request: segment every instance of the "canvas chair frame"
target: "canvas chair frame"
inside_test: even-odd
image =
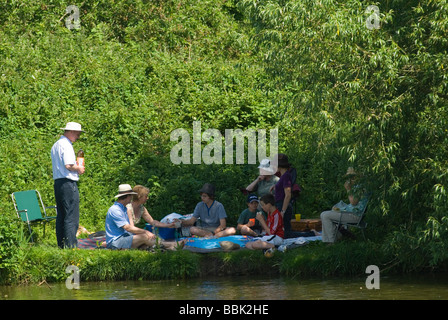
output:
[[[11,194],[11,196],[17,216],[21,221],[26,222],[30,233],[31,241],[34,242],[32,234],[31,224],[42,222],[44,226],[44,236],[45,234],[45,224],[57,218],[54,216],[47,216],[47,209],[55,209],[56,211],[56,206],[45,206],[42,200],[41,195],[38,190],[28,190],[26,191],[18,191]]]

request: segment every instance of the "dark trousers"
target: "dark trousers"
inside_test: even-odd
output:
[[[57,243],[60,248],[77,248],[77,240],[76,235],[79,225],[79,193],[77,183],[78,182],[67,179],[56,179],[54,183],[54,190],[57,208],[56,229]]]
[[[315,236],[314,232],[310,231],[306,231],[302,232],[298,231],[293,231],[292,228],[291,222],[293,210],[292,204],[290,202],[289,204],[286,211],[283,216],[284,232],[284,239],[291,238],[304,237],[308,237]],[[278,201],[277,203],[276,201],[276,206],[279,211],[281,211],[283,206],[283,201]]]

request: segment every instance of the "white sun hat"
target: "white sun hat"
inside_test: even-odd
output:
[[[263,175],[272,175],[276,173],[276,171],[271,162],[269,159],[262,159],[259,166],[258,167],[260,170],[260,174]]]
[[[81,129],[81,124],[80,124],[76,122],[68,122],[65,128],[61,128],[62,130],[69,131],[78,131],[85,132],[85,131]]]

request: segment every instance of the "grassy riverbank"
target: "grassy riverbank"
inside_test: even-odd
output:
[[[329,246],[321,242],[313,242],[301,247],[281,252],[276,251],[272,258],[266,258],[261,251],[242,250],[226,253],[199,254],[184,250],[163,252],[159,251],[152,252],[137,250],[125,250],[117,251],[111,250],[59,249],[56,245],[51,230],[47,230],[47,238],[38,237],[40,241],[34,244],[30,243],[25,227],[11,218],[2,217],[0,221],[0,237],[3,244],[0,248],[0,284],[37,284],[43,282],[61,282],[66,280],[69,275],[65,271],[68,266],[73,265],[79,268],[81,281],[157,280],[168,279],[181,279],[214,276],[262,275],[280,275],[294,278],[340,276],[364,276],[366,267],[370,265],[378,266],[382,275],[387,274],[426,272],[441,272],[448,271],[448,260],[444,249],[447,242],[433,240],[432,238],[418,237],[422,231],[415,233],[394,233],[380,240],[371,240],[371,229],[367,230],[367,240],[363,240],[360,234],[355,232],[357,236],[356,240],[343,240]]]
[[[283,275],[291,277],[324,276],[357,276],[365,274],[365,270],[368,265],[378,265],[382,270],[396,271],[396,268],[387,269],[387,265],[392,259],[388,257],[372,242],[361,242],[345,241],[332,246],[328,246],[321,243],[313,243],[306,246],[290,250],[284,253],[278,252],[271,258],[266,258],[261,251],[240,250],[235,252],[225,253],[198,254],[183,250],[172,252],[152,252],[136,250],[124,250],[120,251],[106,250],[60,249],[53,246],[39,245],[22,248],[20,254],[16,255],[15,262],[3,276],[3,283],[16,284],[65,281],[69,275],[65,270],[70,264],[79,267],[81,281],[151,280],[188,278],[214,276],[251,275]]]
[[[31,283],[43,281],[64,281],[66,265],[80,265],[82,280],[149,279],[201,276],[211,274],[262,273],[273,272],[290,276],[363,274],[367,265],[376,264],[382,272],[414,272],[448,270],[448,143],[447,126],[448,112],[447,49],[448,4],[444,1],[396,1],[378,2],[379,17],[370,12],[365,1],[244,0],[86,1],[78,5],[81,29],[68,29],[63,18],[68,18],[67,1],[53,0],[49,3],[22,0],[0,2],[0,173],[0,283]],[[120,183],[143,184],[151,189],[146,207],[157,221],[173,212],[190,214],[199,200],[198,191],[206,181],[217,186],[217,200],[225,206],[229,225],[235,226],[239,215],[246,206],[246,198],[240,191],[257,177],[261,146],[257,142],[258,156],[254,164],[247,158],[239,165],[235,151],[227,160],[225,131],[240,129],[244,132],[263,130],[278,129],[278,151],[288,154],[292,166],[297,169],[297,180],[303,190],[294,210],[305,218],[315,218],[341,200],[348,201],[343,176],[350,165],[362,174],[362,184],[372,193],[367,216],[369,241],[341,242],[332,247],[315,244],[267,259],[259,252],[240,252],[206,255],[183,252],[166,253],[59,250],[55,248],[54,224],[47,226],[45,237],[40,226],[35,228],[37,246],[30,247],[12,205],[11,192],[38,189],[46,205],[55,205],[49,150],[62,133],[61,129],[69,120],[81,123],[86,132],[73,148],[86,151],[86,173],[80,178],[80,224],[92,231],[104,230],[104,218]],[[180,155],[187,157],[181,165],[172,161],[173,149],[180,142],[171,136],[177,129],[186,129],[190,142]],[[197,135],[200,141],[201,162],[193,164]],[[379,22],[379,29],[366,27],[371,18]],[[203,156],[214,154],[213,164],[205,164]],[[193,132],[196,121],[201,123],[200,135]],[[267,150],[275,140],[269,134]],[[249,138],[243,149],[248,156]]]

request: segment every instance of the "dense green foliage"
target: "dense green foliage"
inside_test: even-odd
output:
[[[231,21],[223,8],[217,8],[205,2],[181,5],[181,16],[175,19],[169,15],[178,7],[177,2],[149,5],[153,10],[133,10],[133,1],[124,1],[112,8],[108,8],[108,0],[83,10],[81,29],[69,31],[55,16],[60,12],[65,13],[65,2],[45,6],[38,5],[20,6],[16,3],[5,5],[1,12],[9,11],[9,19],[3,20],[1,129],[2,153],[2,191],[1,210],[6,212],[12,209],[8,196],[13,191],[34,188],[40,190],[46,202],[52,202],[53,196],[49,151],[67,121],[79,121],[87,132],[73,147],[83,148],[86,154],[87,170],[80,182],[82,224],[92,228],[101,228],[105,214],[119,183],[142,184],[151,188],[151,211],[157,219],[173,211],[190,214],[199,199],[197,191],[206,180],[217,184],[221,201],[230,202],[227,207],[235,216],[243,203],[235,199],[239,188],[248,184],[247,173],[257,174],[252,168],[234,166],[223,169],[208,165],[204,168],[172,166],[169,159],[171,130],[184,127],[191,130],[193,120],[201,120],[203,131],[209,127],[218,129],[256,127],[265,128],[275,123],[275,115],[262,89],[254,89],[263,70],[259,66],[241,62],[238,58],[244,44],[238,41],[248,37],[236,31],[237,23]],[[165,36],[146,42],[145,37],[155,26],[146,23],[158,19],[163,26],[152,32],[164,30]],[[183,33],[173,37],[170,28],[180,28],[191,34],[191,43],[187,48]],[[136,23],[125,28],[131,39],[122,35],[127,15],[132,16]],[[153,12],[152,16],[140,16],[141,11]]]
[[[238,189],[247,186],[257,175],[256,165],[172,165],[169,155],[175,142],[170,141],[170,132],[183,127],[191,133],[193,121],[201,121],[202,129],[266,129],[279,128],[280,150],[288,154],[299,175],[298,179],[304,190],[297,206],[304,217],[317,217],[320,212],[345,197],[342,176],[349,165],[363,173],[364,183],[373,193],[368,216],[368,236],[406,271],[442,265],[448,260],[447,178],[448,166],[447,127],[448,1],[388,1],[375,3],[379,9],[379,29],[367,28],[366,21],[371,15],[364,1],[248,0],[85,1],[80,5],[80,30],[65,28],[67,1],[55,0],[45,2],[5,0],[0,5],[0,211],[2,216],[15,217],[10,195],[14,191],[36,188],[41,192],[47,205],[55,203],[49,151],[67,121],[79,121],[87,132],[73,147],[85,150],[87,169],[80,182],[81,206],[81,224],[94,231],[103,229],[105,214],[120,183],[143,184],[152,189],[147,207],[156,220],[171,212],[190,213],[199,199],[197,191],[205,181],[215,183],[218,190],[217,199],[224,204],[233,225],[246,204]],[[8,266],[5,258],[16,254],[6,246],[15,237],[23,237],[23,232],[13,222],[1,227],[0,269]],[[55,244],[54,230],[47,227],[47,236],[39,241]]]

